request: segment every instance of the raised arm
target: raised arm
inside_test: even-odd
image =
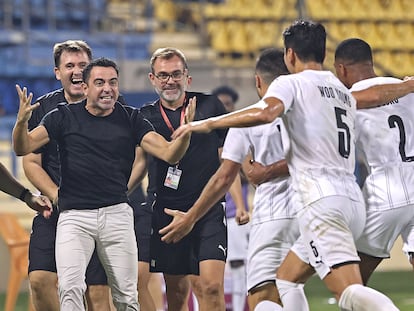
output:
[[[161,135],[153,131],[146,134],[143,138],[140,145],[143,150],[148,153],[162,160],[171,164],[175,164],[179,162],[184,155],[188,148],[190,141],[190,135],[189,133],[170,142],[166,141]]]
[[[174,217],[173,221],[168,225],[160,230],[159,234],[163,235],[162,240],[168,243],[174,243],[179,241],[191,231],[197,221],[207,213],[210,208],[222,198],[229,189],[240,170],[241,164],[228,160],[224,159],[219,168],[206,185],[203,190],[200,196],[191,208],[186,212],[182,212],[175,210],[165,209],[166,213]]]
[[[190,122],[189,124],[185,124],[179,127],[173,134],[173,139],[190,132],[198,132],[207,133],[213,130],[234,127],[247,127],[269,123],[271,122],[282,114],[284,110],[284,105],[279,99],[272,97],[266,98],[253,105],[247,107],[243,109],[215,117],[208,118],[203,120]]]
[[[414,79],[411,77],[400,83],[393,83],[389,84],[375,85],[364,90],[351,92],[357,101],[357,109],[363,109],[375,107],[385,104],[400,97],[404,96],[414,91]]]
[[[162,160],[171,164],[175,164],[181,160],[187,150],[190,143],[191,133],[185,133],[180,137],[169,142],[165,140],[163,136],[154,131],[147,133],[143,138],[141,142],[141,146],[144,151]],[[189,100],[189,104],[186,108],[185,118],[186,124],[194,119],[196,104],[196,98],[194,97]]]
[[[33,94],[31,93],[27,96],[27,90],[25,86],[22,91],[19,85],[16,85],[16,89],[19,97],[19,110],[17,115],[16,122],[14,127],[12,136],[13,140],[13,147],[15,152],[18,156],[25,155],[37,149],[43,145],[49,142],[49,137],[47,132],[44,126],[39,126],[32,130],[33,131],[28,132],[28,121],[32,115],[32,111],[37,108],[40,104],[38,103],[31,105]]]

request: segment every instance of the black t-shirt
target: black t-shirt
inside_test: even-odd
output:
[[[165,181],[168,169],[171,165],[155,157],[149,157],[148,165],[149,183],[147,192],[149,197],[156,193],[157,202],[173,208],[184,210],[189,208],[200,195],[204,187],[211,177],[216,171],[220,164],[218,149],[223,146],[227,130],[217,130],[207,134],[192,133],[190,145],[186,153],[177,166],[182,172],[178,188],[177,190],[164,186]],[[186,92],[186,107],[188,99],[196,96],[197,100],[196,112],[194,120],[199,120],[226,113],[224,106],[216,96],[208,95],[200,93]],[[172,132],[168,127],[161,114],[159,100],[153,103],[142,107],[140,109],[144,117],[150,121],[154,127],[156,132],[160,133],[165,139],[170,141]],[[182,108],[171,110],[164,107],[164,110],[174,129],[179,128]]]
[[[59,191],[59,210],[76,209],[93,209],[128,201],[126,195],[127,185],[135,155],[135,147],[139,145],[143,136],[153,129],[150,123],[143,119],[139,110],[116,103],[113,111],[110,115],[103,117],[92,116],[85,108],[86,100],[75,104],[61,104],[44,116],[40,124],[45,126],[51,140],[55,140],[59,147],[59,152],[61,172],[61,181]]]
[[[36,99],[35,103],[40,103],[40,106],[34,110],[30,119],[28,123],[29,130],[31,130],[38,126],[43,117],[50,111],[56,108],[60,104],[66,104],[68,103],[65,97],[63,88],[60,88],[44,95]],[[41,147],[36,153],[42,153],[42,166],[43,168],[51,178],[55,184],[60,185],[60,164],[57,144],[55,140],[50,140],[49,143]],[[126,104],[122,95],[120,95],[118,100],[122,105]]]
[[[42,96],[35,101],[40,103],[39,107],[33,111],[32,115],[29,121],[29,130],[31,130],[38,126],[43,117],[50,111],[56,108],[58,104],[67,103],[64,94],[63,88],[62,88],[46,94]],[[57,143],[52,140],[47,144],[40,148],[36,153],[42,153],[42,167],[52,179],[54,183],[58,185],[60,181],[60,166],[58,153],[57,148]]]

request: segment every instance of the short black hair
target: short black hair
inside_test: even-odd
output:
[[[119,75],[119,71],[118,67],[115,62],[107,58],[103,57],[92,60],[86,67],[85,67],[82,73],[83,82],[87,83],[88,79],[90,78],[90,74],[93,67],[110,67],[114,68],[117,74],[118,75]]]
[[[234,103],[237,102],[237,101],[239,97],[238,93],[232,88],[230,86],[224,85],[225,86],[220,86],[214,89],[213,88],[212,94],[217,96],[221,94],[229,95],[232,99]]]
[[[262,51],[258,57],[256,61],[256,73],[260,75],[263,80],[268,84],[269,84],[276,78],[281,75],[289,74],[289,72],[284,61],[284,54],[283,50],[275,48],[267,48]]]
[[[348,61],[346,62],[352,63],[373,62],[372,50],[369,44],[365,41],[361,39],[357,38],[350,38],[341,42],[337,47],[335,51],[335,60]]]
[[[321,23],[303,20],[298,20],[291,24],[283,33],[284,43],[285,49],[291,48],[296,54],[300,60],[304,62],[313,61],[322,64],[325,58],[326,50],[326,32],[325,28]]]

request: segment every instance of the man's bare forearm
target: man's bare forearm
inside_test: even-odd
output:
[[[30,152],[29,148],[28,129],[28,122],[26,121],[17,121],[14,126],[12,134],[13,144],[13,148],[16,154],[16,155],[20,156],[28,154]]]
[[[385,84],[372,86],[364,90],[351,92],[357,101],[357,109],[363,109],[375,107],[383,105],[392,101],[408,94],[414,92],[414,79],[410,79],[399,83]]]
[[[25,174],[28,179],[34,186],[37,189],[43,194],[48,197],[51,201],[55,201],[57,197],[58,193],[58,187],[43,168],[41,165],[41,155],[33,154],[28,154],[23,159],[23,166]]]
[[[172,141],[171,141],[168,149],[169,153],[168,157],[167,155],[168,160],[167,162],[171,164],[174,164],[180,161],[185,154],[189,146],[191,137],[191,133],[187,134]]]
[[[204,216],[209,210],[215,204],[223,197],[230,188],[233,183],[235,178],[239,172],[241,165],[232,161],[228,160],[223,160],[223,162],[215,174],[211,177],[209,181],[204,188],[199,198],[189,210],[187,214],[188,214],[189,218],[193,220],[194,223]]]

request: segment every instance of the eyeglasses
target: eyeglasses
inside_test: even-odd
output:
[[[173,81],[178,81],[182,80],[185,75],[185,69],[184,72],[178,70],[171,73],[161,72],[157,74],[154,74],[154,76],[162,82],[167,82],[171,77]]]

